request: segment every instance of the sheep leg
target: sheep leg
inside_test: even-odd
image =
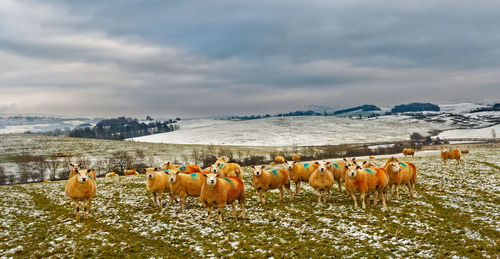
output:
[[[168,195],[170,196],[169,205],[172,205],[175,199],[174,195],[171,193]]]
[[[341,192],[342,188],[342,184],[340,179],[339,178],[338,183],[339,192]]]
[[[206,208],[208,208],[208,212],[206,222],[207,223],[211,222],[210,221],[211,211],[211,209],[210,205]]]
[[[295,182],[296,188],[296,195],[299,195],[300,187],[300,181],[296,181],[298,182]]]
[[[90,198],[88,204],[88,214],[91,214],[92,198]]]
[[[186,203],[187,196],[183,196],[185,197],[180,197],[181,203],[181,211],[184,211],[185,207],[185,203]]]
[[[330,200],[331,202],[332,198],[332,193],[330,188],[327,189],[328,200]]]
[[[260,203],[262,203],[261,197],[260,194],[260,190],[258,189],[257,188],[256,192],[259,204]]]
[[[283,185],[282,187],[281,185],[279,189],[280,193],[280,202],[283,201],[284,193]]]
[[[75,200],[75,206],[76,220],[79,220],[80,219],[79,210],[79,201],[77,200]]]
[[[411,199],[415,198],[414,193],[414,185],[410,182],[409,181],[408,186],[410,193],[410,198],[413,198]]]
[[[361,192],[360,197],[362,204],[362,208],[365,209],[366,209],[366,205],[365,201],[366,193],[362,193]]]
[[[88,219],[87,213],[88,205],[88,200],[86,200],[83,202],[84,210],[84,219]]]
[[[357,200],[356,196],[354,192],[352,192],[351,195],[354,201],[354,209],[357,209],[358,207]]]
[[[157,197],[155,192],[151,194],[153,195],[153,200],[154,202],[155,208],[158,207],[157,201]]]
[[[381,190],[380,189],[380,194],[383,206],[383,208],[386,208],[386,204],[384,192]]]
[[[162,211],[162,197],[163,193],[161,192],[160,191],[158,195],[159,205],[160,211]]]
[[[266,190],[262,190],[262,204],[265,204],[266,202]]]
[[[237,218],[236,207],[235,201],[234,200],[231,204],[232,206],[232,210],[233,218],[237,219],[235,218]]]
[[[222,223],[222,210],[223,204],[222,206],[218,206],[217,213],[218,213],[219,223]]]
[[[241,199],[240,197],[239,202],[242,212],[242,218],[244,219],[246,218],[245,205],[245,201],[244,197],[242,198]]]
[[[377,190],[374,194],[374,198],[373,205],[376,206],[378,202],[378,193]]]
[[[323,190],[323,201],[326,206],[327,203],[328,195],[328,191],[327,190]]]
[[[389,185],[388,187],[387,194],[388,192],[387,199],[387,200],[391,200],[392,196],[392,189],[393,185]]]
[[[290,201],[293,201],[293,196],[290,186],[286,187],[287,191],[289,194]]]
[[[321,198],[321,193],[319,189],[316,189],[316,190],[318,197],[318,204],[321,205],[322,205]]]
[[[399,200],[400,199],[399,196],[399,184],[397,184],[396,187],[396,199]]]

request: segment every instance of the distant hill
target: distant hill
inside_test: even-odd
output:
[[[374,105],[369,105],[365,104],[365,105],[355,107],[341,110],[338,110],[333,113],[335,115],[356,111],[365,111],[363,112],[372,111],[378,111],[382,110],[378,107]]]
[[[441,108],[437,105],[430,103],[411,103],[409,104],[404,104],[395,106],[391,111],[392,113],[413,112],[430,111],[434,111],[439,112]]]

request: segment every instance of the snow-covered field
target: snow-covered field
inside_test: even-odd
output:
[[[497,125],[489,127],[478,129],[457,129],[445,131],[438,134],[438,137],[442,139],[446,139],[469,138],[492,138],[494,133],[496,137],[500,137],[500,124],[497,124]]]
[[[498,258],[500,227],[500,169],[496,163],[500,160],[500,149],[475,149],[463,157],[464,165],[458,166],[452,161],[443,167],[437,151],[417,152],[415,158],[407,158],[418,167],[417,198],[410,201],[406,187],[401,188],[401,200],[389,202],[387,210],[370,204],[366,210],[354,210],[350,198],[333,188],[333,202],[325,206],[317,206],[315,192],[307,185],[303,185],[301,194],[292,203],[287,199],[280,204],[278,192],[274,191],[268,194],[268,204],[258,205],[248,169],[244,167],[248,220],[230,218],[230,208],[226,205],[223,224],[216,223],[214,218],[210,224],[205,224],[206,211],[195,198],[188,198],[188,204],[185,212],[180,212],[177,204],[165,207],[163,212],[155,211],[150,196],[145,192],[144,175],[97,179],[98,192],[93,205],[94,210],[89,220],[75,221],[72,204],[64,193],[64,181],[57,182],[8,186],[0,186],[0,257],[112,257],[120,253],[132,258],[155,257],[246,257],[254,258],[285,257],[370,257],[423,257],[427,258],[446,257],[466,257]],[[376,157],[375,162],[382,163],[386,157]]]
[[[180,130],[171,132],[133,138],[132,141],[163,143],[190,144],[205,144],[251,146],[290,146],[331,145],[351,143],[367,143],[397,141],[408,139],[413,132],[417,132],[426,135],[435,130],[445,130],[453,127],[445,123],[427,122],[406,116],[386,116],[368,119],[353,119],[341,117],[305,116],[291,117],[268,118],[244,121],[237,121],[206,119],[179,121]]]

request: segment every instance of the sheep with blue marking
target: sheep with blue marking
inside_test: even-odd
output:
[[[290,179],[294,181],[295,182],[296,190],[296,195],[299,195],[300,189],[300,183],[303,182],[308,182],[309,178],[312,173],[316,168],[314,163],[301,163],[293,161],[286,161],[285,168],[289,174]]]
[[[244,183],[239,177],[222,177],[220,174],[210,173],[208,174],[202,174],[205,179],[202,186],[200,200],[205,208],[207,206],[208,212],[206,223],[210,223],[211,211],[212,206],[217,208],[219,223],[222,223],[222,209],[227,204],[232,204],[233,218],[237,218],[235,204],[237,199],[242,209],[242,218],[246,218],[245,205],[246,200],[245,196]]]
[[[225,177],[230,176],[234,176],[239,178],[242,179],[243,177],[242,171],[240,165],[236,163],[228,163],[229,159],[227,157],[223,156],[224,157],[219,157],[215,163],[209,166],[211,167],[209,172],[214,173],[221,173],[221,175]]]
[[[280,193],[280,201],[283,201],[284,189],[286,189],[289,194],[290,202],[293,198],[292,192],[290,188],[290,181],[288,173],[284,168],[277,169],[265,170],[265,166],[261,166],[251,166],[253,173],[253,180],[252,182],[257,194],[258,201],[265,205],[266,201],[266,194],[267,190],[279,189]]]
[[[328,199],[330,195],[330,190],[334,183],[334,179],[332,173],[326,168],[331,162],[320,161],[322,162],[315,162],[316,169],[311,175],[309,179],[309,183],[312,188],[317,192],[318,198],[318,205],[322,205],[321,199],[323,196],[323,201],[326,205]]]
[[[197,173],[185,174],[178,171],[168,171],[168,180],[171,194],[179,197],[181,202],[180,205],[182,212],[185,208],[186,200],[188,196],[195,197],[199,197],[201,192],[201,188],[205,179],[202,177],[203,173]]]

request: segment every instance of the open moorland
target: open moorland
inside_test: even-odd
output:
[[[251,174],[248,168],[244,168],[244,179],[247,196],[247,220],[230,218],[230,208],[226,205],[223,224],[218,224],[214,218],[210,224],[205,224],[206,212],[196,198],[188,198],[187,210],[180,212],[178,203],[165,207],[161,212],[154,208],[151,197],[146,192],[144,175],[127,176],[97,179],[98,191],[94,200],[93,211],[88,220],[75,221],[72,204],[64,193],[65,181],[16,185],[0,186],[0,253],[0,257],[86,257],[90,256],[111,257],[120,254],[133,258],[142,257],[178,257],[182,256],[225,257],[306,257],[329,256],[356,257],[451,257],[456,256],[498,258],[500,251],[500,149],[497,145],[472,149],[469,154],[463,156],[463,164],[458,166],[454,160],[444,166],[437,151],[417,152],[414,158],[408,157],[403,160],[414,162],[418,168],[417,199],[410,200],[405,186],[401,192],[402,199],[389,201],[387,209],[371,205],[364,209],[353,209],[352,200],[345,193],[333,188],[333,201],[325,206],[317,205],[315,192],[307,185],[303,185],[301,194],[292,202],[287,199],[280,203],[278,191],[268,192],[268,203],[264,205],[259,204],[251,183]],[[374,160],[380,164],[387,156],[377,156]]]

